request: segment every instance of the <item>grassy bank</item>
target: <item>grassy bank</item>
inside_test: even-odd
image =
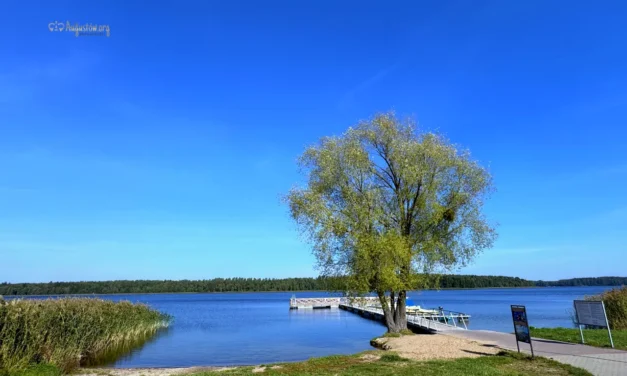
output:
[[[581,343],[581,338],[579,329],[575,328],[539,328],[531,327],[531,333],[533,337],[572,343]],[[606,329],[583,329],[584,334],[585,344],[587,345],[599,347],[610,347],[608,332]],[[613,330],[612,335],[615,346],[615,348],[620,349],[627,350],[627,330]]]
[[[541,376],[547,375],[562,376],[570,375],[581,376],[591,375],[587,371],[544,358],[531,359],[526,356],[508,352],[503,352],[493,356],[485,356],[477,358],[466,358],[454,360],[426,361],[416,361],[402,358],[393,353],[369,352],[365,354],[361,354],[350,356],[334,356],[314,359],[304,362],[283,364],[265,367],[245,367],[219,372],[220,375],[316,375],[349,375],[380,376],[393,375],[397,376],[408,375],[440,376],[451,375],[467,376],[486,375],[518,375]],[[189,376],[216,376],[215,372],[190,373]]]
[[[26,372],[36,364],[49,364],[67,372],[88,360],[94,358],[154,333],[168,324],[170,318],[144,305],[127,302],[116,303],[108,300],[83,298],[64,298],[62,299],[0,301],[0,372],[15,374]]]

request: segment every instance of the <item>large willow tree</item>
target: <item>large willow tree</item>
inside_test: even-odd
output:
[[[328,137],[306,150],[298,161],[307,179],[307,187],[293,189],[286,197],[292,216],[311,242],[321,274],[327,276],[345,276],[346,290],[353,294],[376,293],[382,305],[388,331],[397,332],[407,328],[405,311],[407,291],[427,287],[432,276],[468,264],[479,251],[491,246],[496,235],[482,214],[484,199],[492,189],[490,174],[470,157],[469,152],[459,150],[440,136],[430,133],[417,133],[412,121],[399,119],[392,113],[383,113],[350,129],[340,137]]]

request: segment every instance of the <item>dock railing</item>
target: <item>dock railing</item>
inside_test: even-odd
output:
[[[463,330],[468,330],[468,322],[470,315],[459,312],[441,309],[422,309],[411,312],[406,312],[406,316],[408,324],[412,324],[430,331]],[[356,305],[347,300],[340,308],[343,306],[354,312],[356,311],[378,316],[383,318],[384,312],[380,305],[374,301],[368,302],[363,301],[370,304]]]
[[[415,319],[419,318],[423,318],[431,322],[435,322],[446,325],[455,327],[460,328],[468,329],[467,323],[471,316],[460,312],[442,309],[430,309],[424,311],[430,311],[432,312],[418,312],[420,311],[408,312],[406,314],[409,320],[410,316]],[[433,313],[432,311],[438,311],[438,314]],[[430,327],[430,323],[427,323],[429,327]]]

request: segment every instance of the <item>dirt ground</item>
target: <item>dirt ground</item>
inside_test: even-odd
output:
[[[420,360],[441,359],[449,359],[467,357],[478,357],[484,355],[490,355],[495,354],[500,350],[493,346],[450,336],[443,334],[423,335],[415,335],[403,336],[399,338],[381,338],[376,341],[386,349],[397,352],[400,356],[412,359]]]

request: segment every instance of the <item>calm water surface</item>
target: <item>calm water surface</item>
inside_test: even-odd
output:
[[[106,365],[114,367],[169,367],[235,365],[244,365],[303,360],[307,358],[335,354],[349,354],[369,349],[369,340],[385,331],[381,324],[341,310],[289,310],[289,299],[294,293],[248,293],[226,294],[150,294],[101,296],[106,299],[139,302],[145,303],[156,309],[174,316],[174,321],[170,328],[141,347]],[[450,310],[471,314],[470,328],[512,332],[510,304],[526,305],[530,324],[539,327],[573,326],[569,316],[573,300],[605,291],[610,287],[575,287],[569,288],[451,290],[416,292],[408,294],[414,303],[426,307],[443,307]],[[329,295],[319,292],[296,293],[296,297],[312,297]]]

